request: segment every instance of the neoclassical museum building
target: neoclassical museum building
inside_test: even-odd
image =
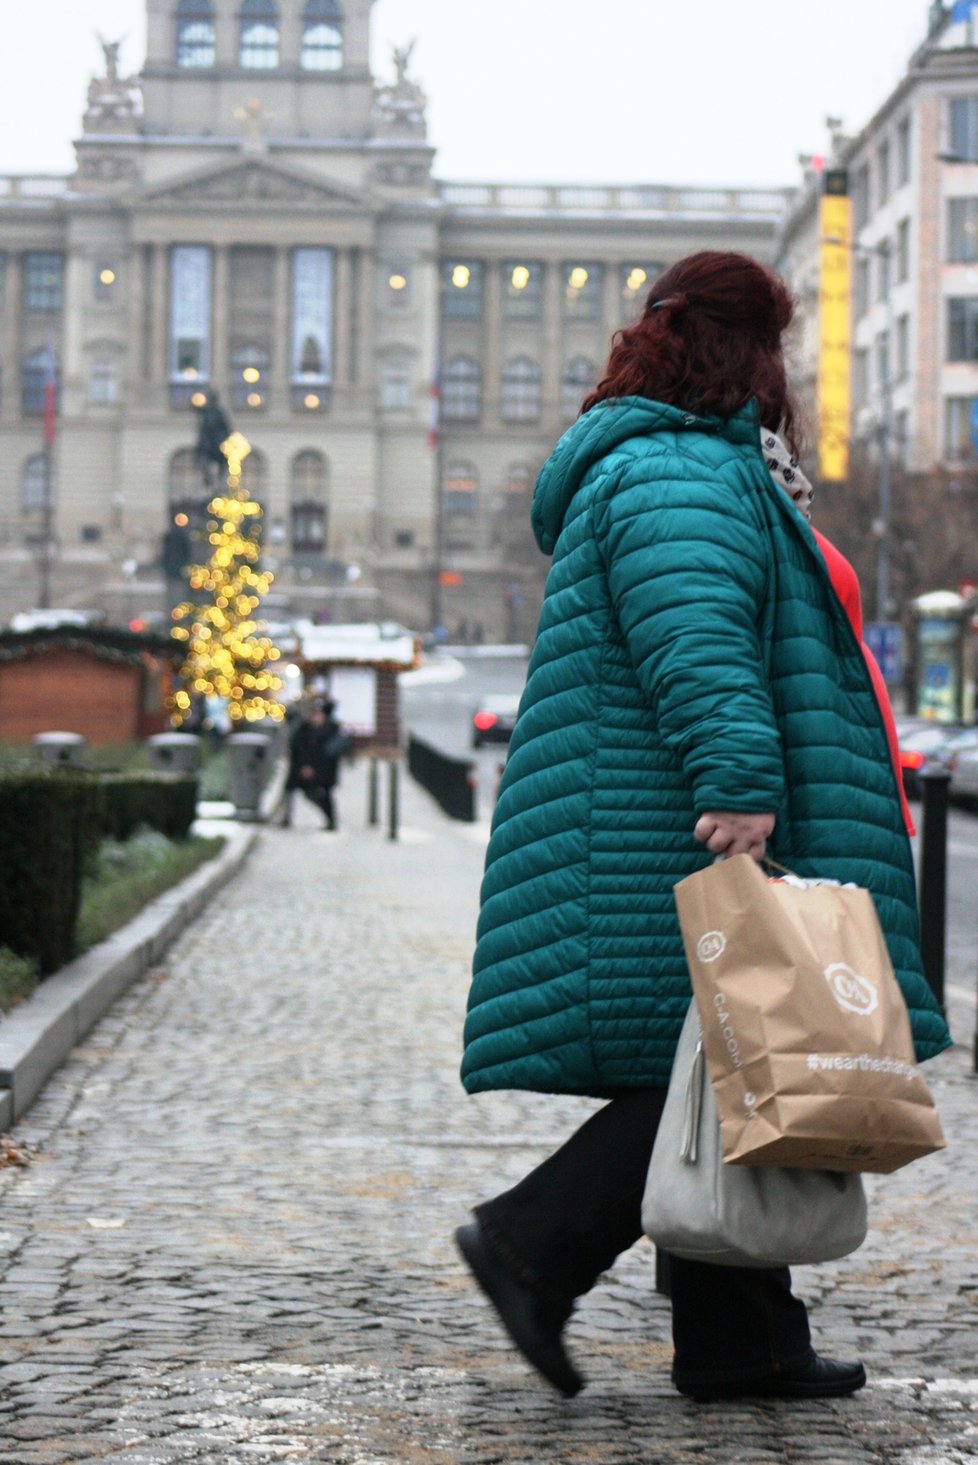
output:
[[[768,259],[791,191],[667,186],[455,183],[438,179],[426,133],[425,96],[412,74],[410,45],[394,51],[391,78],[377,81],[368,65],[371,0],[148,0],[148,52],[139,77],[120,74],[119,45],[103,43],[105,73],[91,80],[72,175],[0,178],[0,432],[0,619],[40,603],[103,610],[116,622],[165,611],[162,545],[176,515],[199,527],[208,496],[195,454],[202,403],[214,397],[252,446],[245,480],[264,508],[263,554],[275,575],[274,614],[379,619],[505,639],[530,636],[545,562],[531,541],[528,501],[537,470],[597,376],[614,331],[633,316],[662,264],[700,247],[736,247]]]

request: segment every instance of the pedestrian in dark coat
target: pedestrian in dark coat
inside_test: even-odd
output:
[[[771,856],[801,873],[857,882],[872,892],[911,1018],[919,1058],[930,1058],[951,1044],[946,1025],[922,974],[913,866],[885,724],[866,662],[812,530],[765,460],[764,440],[781,432],[794,459],[798,452],[781,345],[794,308],[783,282],[745,255],[706,251],[675,263],[653,286],[641,321],[617,334],[604,377],[540,474],[531,515],[538,543],[553,558],[532,659],[493,818],[465,1035],[463,1079],[469,1092],[513,1088],[609,1099],[564,1146],[511,1189],[482,1203],[456,1237],[467,1263],[521,1352],[558,1390],[573,1395],[584,1382],[566,1353],[562,1335],[575,1303],[642,1233],[640,1201],[690,987],[673,897],[674,884],[720,855]],[[736,1268],[671,1258],[675,1387],[697,1400],[763,1396],[813,1398],[849,1394],[866,1382],[860,1362],[821,1359],[812,1349],[805,1305],[792,1294],[788,1268]]]
[[[312,708],[309,718],[299,723],[291,736],[289,772],[286,787],[286,806],[282,824],[291,824],[291,798],[296,790],[301,791],[325,816],[327,829],[334,831],[339,827],[333,792],[337,784],[340,759],[348,746],[348,741],[334,715],[336,702],[330,701],[324,705],[318,703]]]

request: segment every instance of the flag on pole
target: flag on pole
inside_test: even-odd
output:
[[[57,400],[57,366],[53,344],[49,343],[46,355],[43,394],[43,436],[46,447],[50,449],[54,444],[56,432]]]
[[[951,18],[952,22],[966,22],[970,19],[978,4],[978,0],[954,0],[951,12]]]
[[[437,372],[429,387],[428,423],[427,430],[427,445],[430,450],[435,451],[439,445],[440,427],[441,393],[440,374]]]

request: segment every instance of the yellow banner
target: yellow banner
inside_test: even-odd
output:
[[[839,482],[846,480],[848,469],[851,405],[851,300],[852,244],[851,203],[847,196],[827,195],[820,200],[821,245],[819,310],[819,361],[818,366],[819,476],[824,481]]]

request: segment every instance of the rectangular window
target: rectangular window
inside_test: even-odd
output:
[[[910,218],[900,220],[897,229],[896,251],[897,257],[897,282],[902,283],[909,279],[910,271]]]
[[[888,332],[884,330],[876,339],[876,367],[878,388],[882,393],[889,385],[891,380],[890,373],[891,366],[890,361],[890,341]]]
[[[864,165],[853,176],[852,187],[853,227],[856,233],[868,223],[870,209],[869,198],[869,170],[868,165]]]
[[[858,255],[855,261],[853,280],[853,308],[855,320],[859,320],[865,315],[869,305],[869,271],[870,263],[868,257]]]
[[[4,308],[6,295],[6,281],[7,259],[6,255],[0,251],[0,309]]]
[[[885,301],[890,293],[891,283],[891,249],[890,240],[883,242],[876,252],[876,277],[877,287],[876,300],[880,302]]]
[[[910,318],[906,314],[899,317],[896,323],[896,379],[902,382],[910,373]]]
[[[950,362],[969,361],[978,361],[978,297],[966,297],[947,300],[948,313],[947,349],[946,360]]]
[[[119,373],[116,361],[107,359],[96,359],[92,364],[89,381],[89,402],[94,405],[115,405],[118,400]]]
[[[964,397],[953,397],[945,399],[945,457],[948,461],[961,462],[974,459],[978,454],[978,398]]]
[[[877,198],[878,206],[882,206],[889,198],[891,191],[891,151],[889,141],[884,141],[879,148],[877,154]]]
[[[569,262],[564,264],[564,313],[567,320],[597,321],[601,319],[602,311],[603,266],[593,262]]]
[[[24,257],[24,301],[26,309],[32,311],[56,311],[62,309],[63,297],[63,257],[60,253],[48,252],[27,252]]]
[[[896,181],[898,188],[910,182],[911,172],[911,118],[907,115],[898,125],[896,132]]]
[[[536,320],[540,318],[542,310],[543,278],[543,265],[538,262],[510,260],[503,264],[504,316],[508,319],[523,319]]]
[[[978,162],[978,96],[962,98],[955,98],[950,101],[950,143],[951,151],[955,158],[971,162]]]
[[[207,381],[210,371],[211,253],[206,246],[175,246],[171,252],[170,298],[169,369],[171,383]]]
[[[653,283],[663,271],[664,267],[661,263],[648,263],[644,264],[627,264],[621,267],[620,273],[621,289],[621,297],[627,308],[628,315],[633,319],[643,306]]]
[[[978,263],[978,197],[950,199],[948,207],[948,250],[947,257],[949,262],[966,263]]]
[[[909,441],[910,435],[908,410],[904,409],[895,414],[894,420],[893,445],[893,451],[897,461],[906,467],[909,459]]]
[[[443,313],[445,317],[457,319],[480,319],[482,312],[483,286],[483,265],[480,261],[458,259],[444,262],[442,268],[442,291]]]
[[[409,364],[405,361],[386,362],[381,368],[379,399],[379,405],[382,411],[397,412],[409,410],[411,403],[411,377]]]
[[[293,254],[291,357],[291,376],[294,398],[297,391],[302,397],[301,405],[311,407],[311,397],[319,397],[316,407],[322,406],[322,394],[315,389],[328,386],[331,380],[332,321],[333,299],[333,251],[326,248],[299,248]]]

